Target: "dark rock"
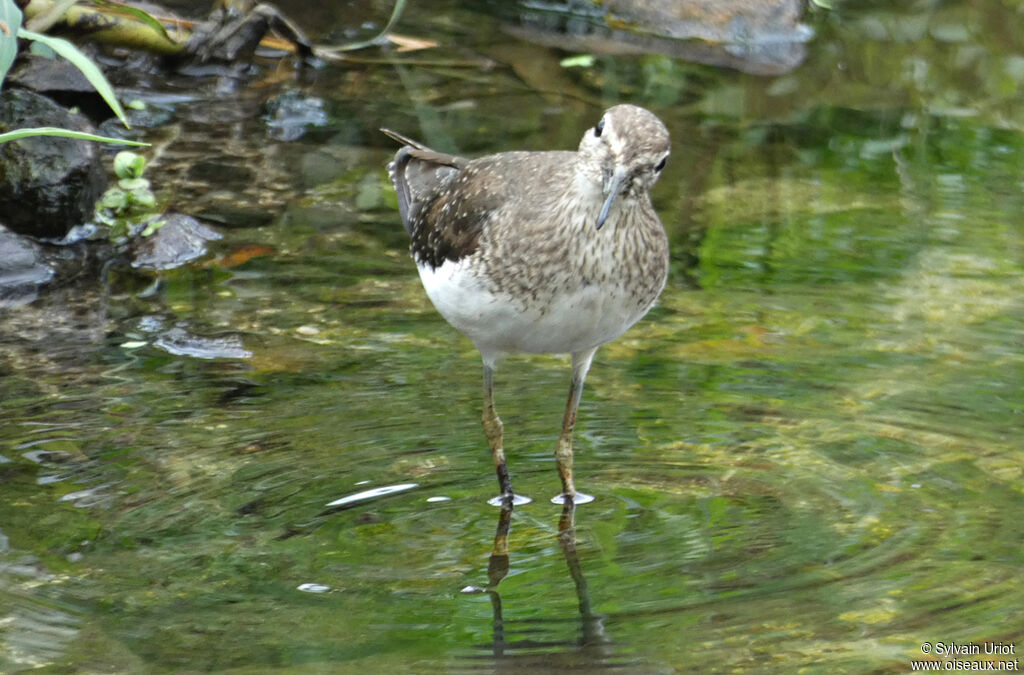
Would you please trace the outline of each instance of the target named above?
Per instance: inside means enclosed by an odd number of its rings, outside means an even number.
[[[58,58],[49,58],[34,54],[20,56],[16,65],[8,75],[6,82],[38,93],[69,92],[95,94],[96,90],[80,70],[66,59]]]
[[[96,124],[114,116],[113,112],[94,87],[74,64],[63,58],[48,58],[37,54],[27,53],[19,56],[15,66],[8,75],[4,86],[13,85],[39,93],[68,108],[75,107]]]
[[[41,136],[0,144],[0,223],[16,232],[44,238],[61,238],[74,226],[87,220],[93,215],[95,202],[106,188],[107,176],[99,146],[95,142]],[[91,124],[81,116],[65,110],[46,97],[26,90],[7,88],[0,95],[0,131],[9,131],[21,128],[49,126],[96,133]]]

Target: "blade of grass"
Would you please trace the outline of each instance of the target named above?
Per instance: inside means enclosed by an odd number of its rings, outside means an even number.
[[[379,34],[369,40],[361,41],[340,46],[322,49],[328,53],[334,53],[358,50],[373,46],[380,44],[386,40],[388,34],[397,22],[403,11],[407,0],[396,0],[391,16],[387,24]]]
[[[0,134],[0,143],[19,140],[24,138],[36,136],[50,136],[119,144],[135,146],[147,146],[151,144],[141,142],[102,136],[54,127],[36,127],[19,129],[6,133]]]
[[[93,4],[102,7],[111,9],[115,11],[132,17],[147,25],[167,40],[173,41],[163,24],[158,20],[148,13],[140,9],[124,4],[107,0],[92,0]]]
[[[69,41],[63,39],[32,32],[23,28],[18,30],[18,37],[33,40],[49,46],[55,52],[72,62],[85,76],[110,107],[126,128],[130,128],[122,108],[116,97],[112,87],[100,70],[91,60]]]

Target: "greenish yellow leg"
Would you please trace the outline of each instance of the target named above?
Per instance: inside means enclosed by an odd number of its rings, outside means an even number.
[[[562,493],[552,500],[555,504],[571,500],[577,504],[592,501],[592,497],[578,493],[575,488],[573,474],[573,434],[584,383],[597,348],[595,348],[587,351],[572,353],[572,376],[567,404],[563,419],[562,429],[555,454],[558,469],[562,485]]]

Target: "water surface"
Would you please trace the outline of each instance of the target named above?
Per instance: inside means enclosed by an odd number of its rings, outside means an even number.
[[[155,152],[150,177],[177,209],[202,216],[226,234],[207,261],[153,277],[115,270],[105,284],[63,290],[30,306],[5,310],[0,335],[0,671],[87,672],[464,672],[622,669],[631,672],[906,672],[925,642],[1024,644],[1021,583],[1024,276],[1021,15],[1007,6],[952,2],[934,8],[841,6],[804,17],[816,30],[803,66],[777,78],[749,75],[654,55],[598,56],[590,68],[561,68],[566,53],[515,39],[482,9],[413,5],[398,29],[440,43],[438,49],[282,75],[268,65],[252,84],[233,93],[172,79],[149,101]],[[622,338],[600,350],[585,391],[576,437],[578,486],[598,499],[576,510],[574,536],[561,535],[554,452],[568,382],[567,361],[557,356],[513,357],[498,371],[497,392],[516,489],[536,499],[504,520],[486,501],[497,489],[479,418],[481,369],[476,351],[434,312],[419,285],[383,166],[395,148],[375,129],[387,125],[444,150],[474,154],[521,148],[572,148],[605,107],[622,100],[645,105],[667,122],[674,152],[654,196],[672,243],[672,273],[660,306]],[[339,40],[352,17],[295,14]],[[493,555],[496,534],[508,526],[508,559]]]

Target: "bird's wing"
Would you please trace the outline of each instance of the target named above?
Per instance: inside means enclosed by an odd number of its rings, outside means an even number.
[[[383,133],[404,145],[387,167],[389,175],[398,195],[400,215],[407,232],[412,235],[412,227],[424,205],[425,201],[450,182],[465,165],[467,160],[460,157],[434,151],[426,146],[403,135],[388,129],[380,129]]]

